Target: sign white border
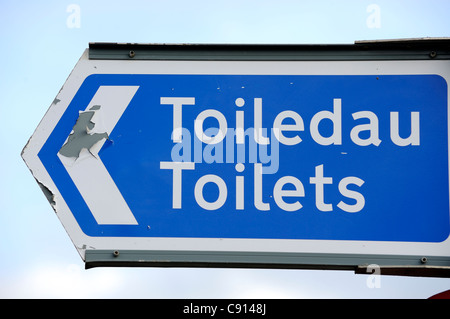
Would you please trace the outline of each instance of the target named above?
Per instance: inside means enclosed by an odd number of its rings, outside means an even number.
[[[37,155],[57,124],[85,79],[92,74],[215,74],[230,75],[380,75],[433,74],[440,75],[447,83],[447,98],[450,96],[448,85],[450,78],[450,61],[446,60],[344,61],[188,61],[136,60],[89,60],[87,48],[80,59],[24,149],[22,156],[36,179],[53,194],[53,207],[83,260],[85,260],[85,249],[112,250],[148,250],[171,251],[206,251],[265,252],[350,254],[417,255],[446,257],[450,256],[450,237],[442,242],[434,243],[382,241],[305,240],[269,239],[190,238],[91,237],[83,233],[66,203]]]

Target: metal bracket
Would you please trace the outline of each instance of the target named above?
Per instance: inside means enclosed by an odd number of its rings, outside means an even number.
[[[279,269],[308,269],[351,270],[358,274],[371,274],[370,268],[374,265],[380,268],[382,275],[439,277],[450,277],[450,257],[428,257],[424,266],[424,256],[401,256],[379,255],[343,254],[297,253],[251,252],[215,251],[157,251],[135,250],[85,250],[85,269],[97,267],[186,267],[193,268],[200,267],[223,268],[256,268]]]
[[[304,61],[361,60],[413,60],[450,59],[450,38],[423,38],[418,39],[383,40],[373,41],[358,41],[353,44],[315,44],[311,45],[297,44],[168,44],[107,43],[89,43],[89,59],[118,60],[200,60],[285,61]]]

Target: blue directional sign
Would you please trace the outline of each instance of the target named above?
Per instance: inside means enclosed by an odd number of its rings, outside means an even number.
[[[74,215],[82,230],[89,236],[193,237],[360,240],[437,242],[445,240],[449,234],[447,107],[447,83],[442,77],[435,75],[304,76],[300,75],[171,75],[93,74],[85,80],[39,153],[40,158]],[[98,154],[88,154],[96,162],[102,162],[135,219],[133,223],[102,223],[97,220],[62,162],[61,157],[72,157],[76,167],[79,154],[64,153],[64,148],[78,141],[65,142],[76,127],[84,132],[79,138],[87,137],[86,126],[75,125],[97,94],[115,94],[116,89],[129,89],[133,92],[119,120],[108,136],[97,133],[104,142]],[[72,149],[89,149],[93,145],[80,143]],[[98,105],[98,109],[106,113],[109,105]],[[174,142],[174,133],[180,135],[180,140]],[[97,183],[92,175],[87,183]],[[114,88],[101,93],[102,88]]]
[[[50,108],[24,152],[23,156],[79,250],[93,249],[190,250],[255,251],[328,253],[338,251],[352,253],[420,254],[434,243],[448,247],[450,228],[449,208],[448,89],[448,71],[439,72],[443,64],[436,64],[430,69],[414,62],[391,64],[387,61],[365,61],[355,65],[350,62],[329,62],[319,65],[306,62],[271,62],[169,61],[112,61],[90,60],[85,54]]]

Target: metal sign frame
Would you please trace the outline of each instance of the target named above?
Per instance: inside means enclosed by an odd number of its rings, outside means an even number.
[[[305,250],[300,249],[295,241],[285,240],[271,248],[262,248],[267,244],[272,245],[271,241],[253,239],[247,240],[241,249],[233,249],[242,243],[236,239],[223,240],[219,238],[207,239],[189,238],[184,244],[175,239],[164,240],[164,245],[158,247],[158,239],[154,239],[150,249],[142,249],[143,245],[128,245],[118,240],[102,239],[100,244],[95,248],[83,243],[83,235],[62,199],[42,165],[35,164],[35,158],[48,133],[41,137],[40,133],[51,127],[63,110],[57,110],[55,106],[61,100],[73,97],[75,89],[64,88],[57,97],[32,138],[24,149],[22,156],[60,218],[85,263],[86,268],[101,267],[221,267],[319,269],[353,270],[357,273],[367,273],[374,264],[381,268],[381,274],[421,276],[450,277],[450,243],[448,238],[443,246],[448,253],[442,254],[442,245],[438,247],[432,243],[419,243],[417,250],[404,250],[402,243],[392,243],[392,249],[386,252],[375,244],[366,242],[362,243],[347,242],[338,250],[330,247],[328,242],[320,243],[317,251],[310,247]],[[122,61],[129,64],[120,64],[120,72],[139,72],[137,64],[127,71],[126,66],[131,66],[130,61],[154,61],[166,63],[192,61],[197,64],[206,61],[210,63],[229,61],[282,62],[290,61],[303,62],[316,61],[330,66],[337,62],[350,63],[356,62],[378,61],[384,66],[394,66],[394,74],[404,74],[408,68],[408,63],[417,63],[426,74],[428,63],[433,62],[433,70],[442,70],[450,80],[450,39],[411,39],[410,40],[364,41],[346,45],[253,45],[189,44],[191,45],[91,43],[82,58],[91,62],[90,68],[97,62],[109,61],[110,65],[116,61]],[[86,75],[84,71],[71,76],[79,77],[78,82]],[[286,245],[287,249],[281,252],[279,247]],[[366,249],[375,253],[365,254]],[[352,71],[359,75],[361,71]],[[259,247],[256,251],[251,247]],[[93,69],[88,72],[96,73]]]

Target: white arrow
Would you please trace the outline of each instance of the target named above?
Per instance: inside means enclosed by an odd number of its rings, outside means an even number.
[[[84,112],[81,112],[72,132],[59,152],[58,156],[86,203],[98,224],[107,225],[138,225],[137,221],[100,158],[98,153],[136,93],[138,86],[100,86]]]

